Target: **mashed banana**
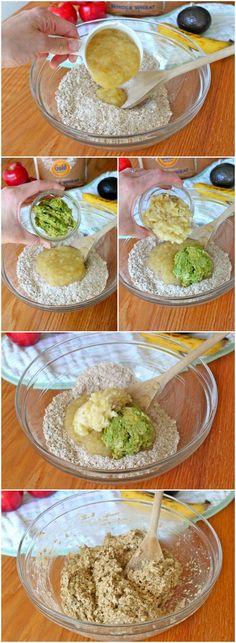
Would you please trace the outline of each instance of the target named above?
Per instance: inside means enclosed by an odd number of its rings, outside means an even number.
[[[187,238],[191,230],[192,214],[187,204],[183,200],[178,197],[165,194],[161,194],[151,198],[149,207],[143,215],[142,219],[144,224],[153,231],[154,234],[162,241],[168,241],[179,244]]]
[[[109,89],[118,87],[122,85],[138,73],[140,65],[140,53],[137,46],[128,34],[118,29],[108,28],[95,33],[88,43],[86,50],[86,59],[89,70],[94,81],[103,88]]]
[[[130,394],[124,389],[108,388],[105,389],[91,394],[91,395],[87,401],[79,407],[74,416],[73,424],[74,432],[83,437],[92,431],[98,432],[102,432],[104,428],[108,426],[111,419],[117,415],[117,410],[121,408],[132,401]]]

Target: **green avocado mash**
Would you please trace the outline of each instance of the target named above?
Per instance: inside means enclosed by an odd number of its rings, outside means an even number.
[[[35,225],[45,231],[49,237],[53,238],[65,236],[68,233],[69,229],[74,229],[76,226],[76,222],[72,216],[72,210],[68,206],[64,200],[58,197],[50,199],[44,199],[37,205],[33,206],[33,212],[35,215]]]
[[[204,279],[211,277],[213,273],[213,262],[211,257],[202,247],[189,245],[175,254],[174,261],[173,273],[179,280],[182,286],[185,287],[189,286],[194,283],[200,282]]]
[[[139,407],[134,405],[135,406],[125,406],[119,411],[116,417],[113,417],[109,424],[104,430],[102,435],[102,439],[105,444],[111,451],[112,456],[115,460],[123,457],[123,456],[135,454],[144,449],[149,449],[152,445],[154,440],[155,430],[149,418]]]

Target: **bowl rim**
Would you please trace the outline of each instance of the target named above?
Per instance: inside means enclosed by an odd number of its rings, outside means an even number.
[[[217,533],[208,520],[202,514],[191,507],[192,514],[195,514],[195,520],[183,516],[185,520],[201,533],[202,531],[197,522],[202,521],[211,534],[216,545],[218,557],[218,565],[213,577],[206,585],[200,596],[201,602],[199,606],[199,596],[196,596],[189,604],[175,612],[172,612],[155,620],[149,620],[141,623],[111,624],[101,624],[89,621],[84,621],[72,618],[61,612],[48,608],[41,602],[31,595],[31,591],[22,570],[21,557],[24,553],[22,551],[25,539],[43,516],[51,511],[55,507],[70,502],[72,498],[79,498],[83,497],[81,492],[76,492],[70,496],[55,503],[50,507],[41,512],[25,531],[20,541],[17,553],[17,569],[20,580],[25,590],[30,597],[31,601],[47,616],[58,623],[58,615],[65,620],[69,629],[70,624],[79,627],[85,627],[85,631],[91,627],[96,627],[104,633],[112,628],[115,632],[132,627],[146,626],[150,627],[161,624],[165,625],[173,614],[181,619],[169,626],[170,627],[187,618],[198,609],[207,598],[214,585],[219,577],[222,568],[223,558],[223,554],[221,542]],[[81,505],[84,508],[96,504],[105,504],[111,501],[110,499],[106,500],[103,499],[98,501],[94,500],[86,504],[86,500],[89,494],[99,494],[100,490],[90,490],[85,492],[85,504]],[[152,500],[115,498],[117,503],[125,503],[130,502],[141,505],[152,506]],[[180,504],[184,509],[189,509],[189,505],[176,498],[174,502]],[[208,536],[204,533],[202,536],[205,542],[207,537],[208,549],[213,550]],[[173,497],[164,492],[165,498],[173,500]],[[171,513],[179,515],[177,509],[170,509]]]
[[[33,79],[35,70],[40,60],[35,60],[31,66],[29,80],[31,94],[44,115],[55,128],[58,124],[60,130],[63,129],[65,134],[72,138],[84,140],[84,138],[92,141],[95,137],[98,146],[104,146],[104,139],[106,139],[105,147],[113,146],[120,147],[129,139],[127,145],[131,146],[138,143],[137,138],[152,137],[168,129],[168,136],[172,135],[175,131],[184,127],[194,118],[198,105],[202,106],[209,90],[211,82],[211,72],[209,63],[197,70],[201,79],[203,74],[207,72],[206,86],[202,94],[198,97],[196,101],[188,110],[188,118],[186,123],[186,111],[174,121],[170,121],[167,125],[136,134],[126,135],[101,135],[94,132],[88,132],[69,127],[59,120],[54,117],[45,107],[39,98],[37,89],[35,89]],[[200,46],[192,40],[190,36],[184,34],[185,40],[190,42],[188,47],[172,38],[162,35],[155,29],[155,25],[148,21],[139,19],[138,25],[148,25],[148,33],[154,35],[161,40],[168,41],[178,49],[182,50],[189,54],[190,59],[193,59],[204,53]],[[119,22],[128,22],[133,23],[136,19],[129,17],[119,17]],[[105,23],[104,19],[99,19],[88,23],[95,26],[99,23]],[[42,73],[43,66],[47,64],[48,59],[44,58],[41,63],[40,74]],[[85,23],[77,23],[78,33],[80,28],[85,27]],[[178,31],[175,26],[171,27],[174,31]],[[158,26],[166,26],[162,23],[158,23]],[[53,73],[57,73],[56,69]]]
[[[33,308],[34,308],[55,313],[79,311],[96,305],[100,303],[112,295],[117,290],[118,278],[118,255],[116,259],[116,269],[115,276],[109,286],[106,284],[105,289],[98,295],[82,302],[72,303],[65,305],[65,304],[58,306],[52,305],[48,305],[32,300],[26,293],[25,295],[18,292],[10,280],[6,272],[5,265],[5,258],[7,254],[7,246],[13,244],[6,244],[2,247],[1,268],[1,275],[3,281],[16,298]],[[99,216],[103,216],[103,213],[113,215],[114,222],[116,220],[116,216],[111,209],[104,204],[104,207],[99,204],[94,205],[82,200],[78,201],[80,212],[80,219],[81,219],[81,212],[84,208],[93,211],[95,209],[99,211]],[[118,240],[118,231],[117,234],[117,238],[115,246],[117,252]],[[21,244],[16,244],[18,248]],[[104,227],[105,225],[105,216],[104,218]],[[81,221],[80,222],[79,229],[81,225]],[[23,250],[26,246],[24,244]]]
[[[103,476],[112,476],[111,485],[120,480],[120,476],[133,476],[127,480],[152,478],[162,473],[156,473],[155,469],[157,465],[160,467],[167,465],[166,471],[177,466],[188,458],[191,454],[195,452],[205,439],[210,431],[218,406],[218,391],[216,381],[210,368],[199,358],[198,363],[203,367],[212,387],[210,394],[211,404],[212,409],[209,409],[209,417],[205,419],[203,424],[197,435],[186,445],[173,454],[163,459],[143,465],[129,468],[115,469],[93,468],[82,465],[76,465],[67,460],[63,460],[38,443],[33,436],[28,424],[27,419],[23,418],[20,409],[20,395],[21,387],[25,385],[23,381],[28,370],[41,356],[37,356],[25,370],[22,375],[17,385],[15,395],[15,409],[17,418],[23,431],[30,442],[43,458],[47,460],[57,468],[76,477],[87,479],[94,479],[96,475],[101,482],[104,481]],[[87,348],[92,348],[98,345],[125,344],[140,345],[146,348],[161,350],[164,348],[143,341],[111,340],[93,343],[93,339],[84,347],[79,348],[78,350],[84,350]],[[187,347],[179,341],[169,338],[173,345],[183,348],[183,354],[187,353]],[[196,376],[202,380],[202,374],[197,373],[194,365],[190,365],[190,369],[195,372]],[[70,338],[57,343],[61,346],[66,344],[75,338]],[[55,346],[54,344],[43,351],[41,355]],[[178,356],[178,352],[173,350],[174,355]],[[160,337],[165,337],[160,332]],[[27,382],[27,388],[29,388],[29,382]],[[204,386],[204,393],[206,396],[206,391]]]

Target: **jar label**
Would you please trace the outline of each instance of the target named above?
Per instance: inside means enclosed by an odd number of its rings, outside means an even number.
[[[174,166],[178,160],[178,158],[176,157],[156,157],[156,160],[161,167],[166,168],[174,167]]]

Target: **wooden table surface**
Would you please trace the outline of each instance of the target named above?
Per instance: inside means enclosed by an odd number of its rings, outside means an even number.
[[[3,70],[2,79],[2,152],[3,156],[28,155],[37,155],[52,156],[56,155],[99,156],[111,156],[119,154],[123,155],[125,150],[119,152],[87,146],[79,143],[60,134],[44,119],[32,97],[29,86],[29,74],[30,66],[26,65],[19,68]],[[212,79],[211,86],[205,103],[200,111],[193,121],[169,139],[147,148],[143,148],[126,151],[131,156],[162,156],[192,156],[228,156],[234,154],[234,59],[232,57],[226,60],[220,61],[211,65]],[[30,2],[27,6],[40,5],[40,2],[34,3]]]
[[[174,469],[159,477],[137,483],[132,482],[126,485],[122,484],[123,488],[153,488],[158,487],[166,489],[185,488],[232,488],[234,483],[234,356],[232,353],[211,363],[210,367],[215,377],[218,386],[219,396],[219,404],[216,417],[209,435],[201,447],[184,462]],[[73,477],[58,470],[46,462],[33,448],[24,434],[16,419],[14,399],[15,393],[15,386],[3,381],[2,392],[2,407],[3,411],[2,426],[2,488],[32,488],[56,488],[75,488],[80,489],[107,488],[106,484],[98,485]]]
[[[171,629],[148,640],[153,641],[171,642],[194,641],[234,641],[234,502],[209,520],[220,538],[223,550],[223,566],[221,574],[206,603],[188,619]],[[16,569],[16,559],[3,556],[2,564],[2,640],[7,641],[81,641],[88,640],[63,629],[48,620],[38,612],[28,598],[20,583]]]
[[[63,313],[53,313],[41,311],[25,304],[16,298],[4,284],[2,290],[2,330],[7,331],[18,330],[31,330],[52,331],[65,330],[101,331],[106,330],[111,331],[117,329],[117,298],[116,293],[98,305],[85,309],[79,312]],[[113,171],[117,169],[117,163],[116,159],[110,158],[91,158],[87,160],[88,183],[104,172],[109,171]],[[25,166],[31,176],[35,176],[34,166],[32,158],[22,158],[21,161]],[[8,158],[3,160],[3,169],[14,159]]]
[[[146,330],[147,331],[159,331],[163,330],[168,331],[207,331],[234,330],[234,291],[232,290],[226,294],[209,303],[190,307],[173,307],[161,306],[149,303],[133,295],[123,285],[119,285],[119,331],[125,331],[129,330],[134,331]]]

